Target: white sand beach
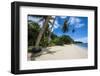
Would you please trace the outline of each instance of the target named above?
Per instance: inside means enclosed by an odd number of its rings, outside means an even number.
[[[70,45],[58,46],[46,47],[48,48],[44,49],[45,50],[41,56],[35,58],[36,62],[37,61],[40,60],[38,61],[43,60],[56,60],[69,59],[77,59],[88,58],[88,49],[82,48],[73,44]],[[28,58],[29,56],[31,54],[28,54]],[[48,50],[48,54],[47,52]],[[52,53],[49,53],[50,52]]]

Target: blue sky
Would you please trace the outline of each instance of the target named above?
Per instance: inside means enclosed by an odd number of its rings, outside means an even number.
[[[88,39],[88,17],[84,17],[74,16],[52,16],[56,18],[54,25],[54,27],[53,27],[51,32],[52,32],[58,36],[67,35],[68,35],[73,39],[76,41],[80,41],[85,43],[89,42],[87,41]],[[62,31],[63,24],[65,19],[68,20],[69,27],[69,31],[64,33]],[[42,27],[44,21],[40,22],[37,21],[39,21],[39,18],[33,18],[32,16],[28,16],[28,20],[31,20],[35,22],[38,22],[38,24]],[[72,30],[75,29],[75,31],[73,34]],[[51,26],[50,23],[49,25]]]

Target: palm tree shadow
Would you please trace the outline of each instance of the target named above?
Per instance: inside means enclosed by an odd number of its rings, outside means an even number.
[[[44,55],[49,54],[53,55],[53,54],[57,52],[58,51],[50,51],[50,48],[42,48],[42,51],[38,53],[34,54],[31,56],[31,60],[36,60],[36,58],[37,58]]]
[[[43,51],[43,55],[48,54],[53,54],[57,52],[55,51],[50,51],[50,48],[43,48],[42,51]]]

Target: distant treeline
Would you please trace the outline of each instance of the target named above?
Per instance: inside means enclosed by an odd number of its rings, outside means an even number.
[[[75,44],[82,43],[84,43],[79,41],[74,41]]]

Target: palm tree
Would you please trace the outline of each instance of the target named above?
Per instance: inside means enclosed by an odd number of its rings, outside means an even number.
[[[44,21],[43,25],[37,37],[36,43],[35,44],[35,48],[38,48],[39,46],[40,41],[46,29],[47,27],[48,29],[48,24],[49,22],[52,26],[49,30],[50,32],[48,38],[48,42],[50,42],[51,38],[51,31],[54,25],[54,23],[56,19],[56,17],[54,18],[51,17],[53,16],[38,16],[41,17],[40,21],[41,21],[45,20]],[[65,18],[64,23],[64,24],[62,28],[63,33],[70,31],[69,30],[68,26],[69,27],[68,19],[67,21]],[[49,21],[52,19],[53,19],[53,23]],[[36,17],[38,17],[37,15]],[[74,30],[73,31],[74,33]]]
[[[45,19],[45,21],[40,31],[36,41],[35,48],[39,47],[39,44],[44,32],[45,32],[45,30],[51,18],[51,16],[46,16]]]
[[[30,20],[28,20],[28,39],[29,43],[27,43],[31,45],[29,46],[35,45],[35,40],[40,30],[40,28],[38,24]]]
[[[42,37],[45,31],[45,30],[49,28],[48,23],[50,23],[52,25],[50,29],[49,29],[48,42],[48,44],[51,40],[51,31],[54,26],[54,25],[56,18],[57,17],[53,18],[51,17],[53,16],[46,16],[42,18],[41,19],[40,21],[46,20],[45,21],[40,31],[36,41],[35,48],[39,47],[39,44]],[[68,26],[69,28],[68,20],[65,19],[64,24],[62,30],[64,33],[69,31]],[[50,21],[52,18],[53,22]]]
[[[50,22],[51,26],[50,30],[48,31],[50,31],[49,34],[48,38],[48,42],[49,44],[51,40],[52,28],[54,27],[54,23],[55,23],[56,18],[57,17],[53,18],[53,22]]]

